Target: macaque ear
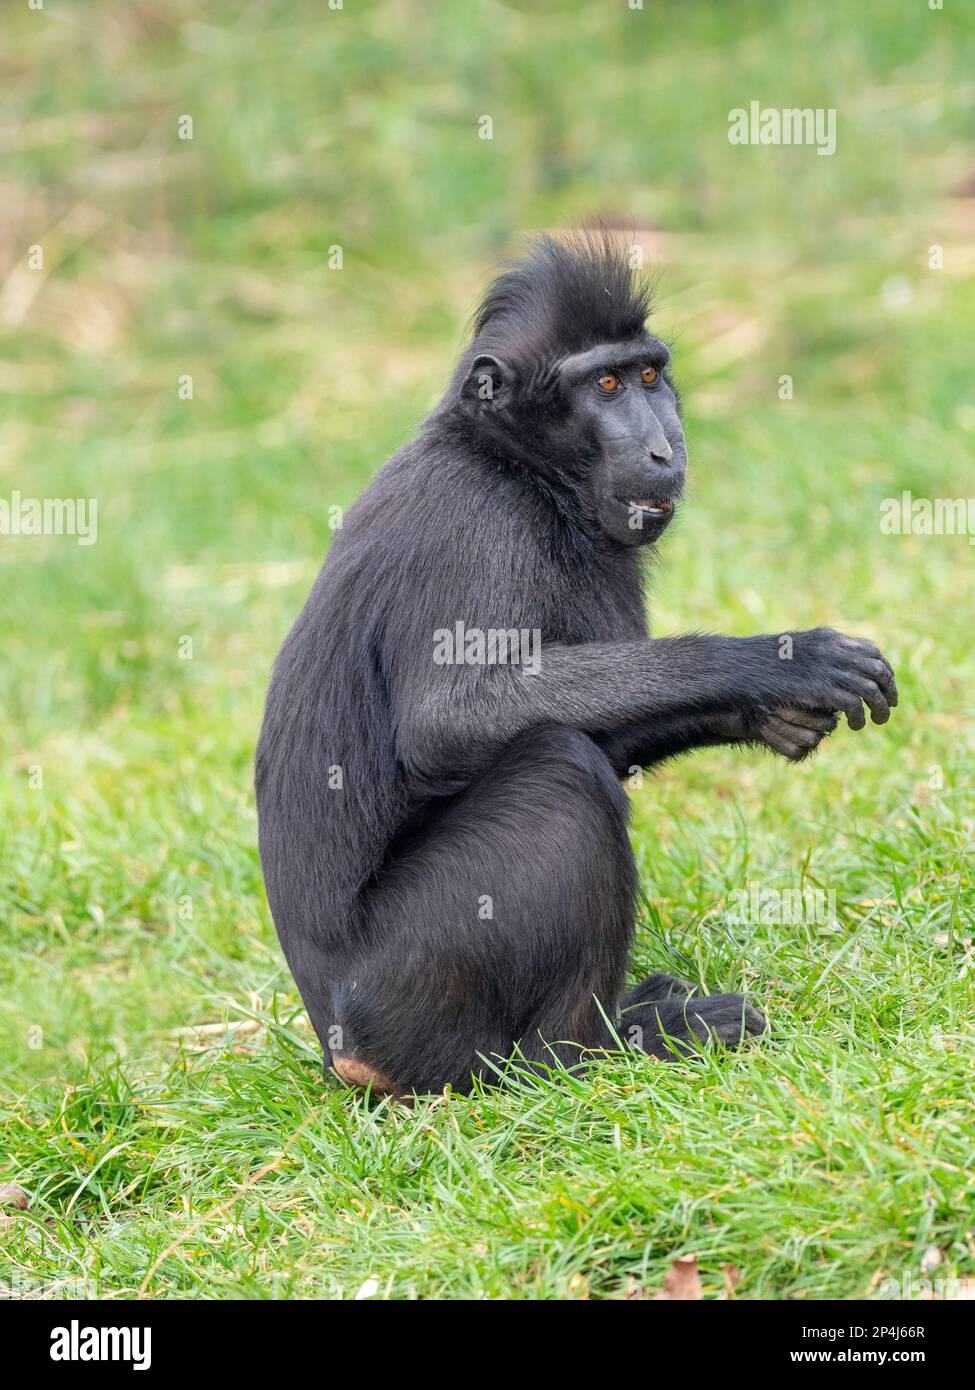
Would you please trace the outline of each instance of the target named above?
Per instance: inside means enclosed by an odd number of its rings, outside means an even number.
[[[512,384],[512,377],[508,368],[501,359],[489,354],[480,354],[473,360],[464,384],[462,395],[471,404],[490,407]]]

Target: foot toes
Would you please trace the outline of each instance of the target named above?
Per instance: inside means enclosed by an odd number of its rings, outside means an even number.
[[[686,999],[664,1001],[656,1007],[658,1037],[647,1041],[646,1050],[659,1058],[676,1053],[691,1056],[703,1044],[712,1043],[734,1048],[747,1038],[757,1036],[766,1030],[766,1021],[761,1012],[748,1003],[741,994],[724,994]]]
[[[746,1037],[760,1035],[766,1028],[765,1017],[739,994],[707,996],[699,1001],[692,1001],[686,1006],[685,1014],[689,1027],[702,1042],[712,1038],[726,1046],[735,1046]]]

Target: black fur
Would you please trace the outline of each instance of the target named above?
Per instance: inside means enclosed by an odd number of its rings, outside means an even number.
[[[861,728],[863,700],[880,723],[897,700],[890,668],[874,647],[824,629],[794,634],[785,660],[777,637],[648,639],[639,561],[673,516],[681,500],[687,458],[664,346],[644,328],[650,302],[609,240],[591,235],[573,243],[544,240],[493,284],[475,320],[473,338],[444,398],[415,440],[393,457],[350,511],[274,669],[257,759],[260,844],[269,900],[283,947],[329,1062],[352,1059],[397,1092],[466,1089],[486,1058],[571,1059],[610,1042],[604,1013],[649,1052],[662,1055],[710,1036],[731,1045],[765,1025],[739,996],[689,996],[676,981],[656,976],[623,996],[633,928],[635,875],[620,776],[707,743],[758,742],[798,760],[820,741],[842,709]],[[436,664],[435,633],[470,628],[541,632],[539,673],[512,664]]]
[[[580,234],[571,243],[541,236],[534,244],[530,258],[515,263],[491,285],[473,319],[473,338],[478,350],[503,352],[525,368],[552,362],[600,342],[623,342],[642,337],[652,308],[649,285],[637,281],[622,255],[600,234]]]

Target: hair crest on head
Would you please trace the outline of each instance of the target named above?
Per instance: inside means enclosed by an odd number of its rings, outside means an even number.
[[[523,367],[539,359],[566,356],[602,342],[627,341],[641,336],[653,307],[651,285],[635,276],[623,239],[603,228],[581,230],[558,238],[544,233],[532,240],[524,257],[513,260],[488,289],[473,319],[471,347],[479,351],[504,350],[513,362]]]

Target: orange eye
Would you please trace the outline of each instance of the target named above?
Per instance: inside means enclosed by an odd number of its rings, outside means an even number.
[[[642,383],[648,386],[654,384],[658,376],[657,368],[648,365],[643,370],[641,375]]]
[[[618,389],[620,382],[618,375],[612,372],[606,372],[597,379],[597,384],[601,390],[607,393],[613,393]]]

